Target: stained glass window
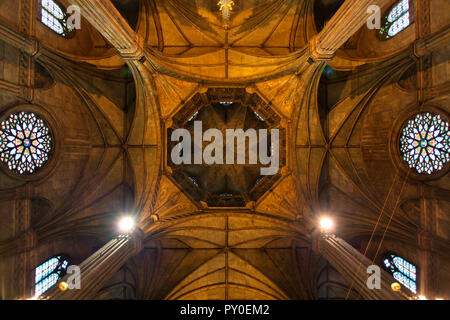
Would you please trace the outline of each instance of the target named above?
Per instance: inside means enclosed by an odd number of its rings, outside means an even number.
[[[263,122],[264,122],[264,120],[259,114],[254,111],[253,112],[254,114],[258,119],[259,120]]]
[[[52,0],[41,0],[41,22],[48,27],[58,34],[62,36],[66,36],[72,32],[72,27],[67,24],[67,18],[66,14],[62,11],[61,7]]]
[[[70,261],[68,257],[64,255],[59,255],[50,259],[38,266],[35,270],[35,297],[39,297],[54,285],[56,284],[58,280],[64,276],[69,265]]]
[[[198,182],[195,178],[188,176],[189,180],[195,185],[198,187],[199,187],[199,183]]]
[[[408,289],[415,294],[417,293],[417,270],[415,266],[409,262],[400,257],[393,254],[386,254],[383,260],[383,264],[386,270],[392,274],[394,278],[402,285]]]
[[[33,173],[45,163],[49,158],[49,153],[52,147],[51,135],[48,128],[42,119],[38,118],[34,113],[21,112],[12,114],[5,120],[1,123],[0,134],[0,161],[7,164],[9,169],[20,174],[29,174]]]
[[[197,118],[197,117],[199,113],[198,111],[187,121],[190,122]]]
[[[260,177],[255,181],[254,186],[258,185],[262,180],[264,177]]]
[[[385,18],[385,25],[381,28],[379,32],[382,37],[386,39],[393,37],[403,30],[407,28],[411,23],[410,16],[410,7],[409,0],[401,0],[390,10],[388,14]]]
[[[440,115],[427,112],[418,114],[413,119],[409,120],[402,132],[400,140],[400,149],[402,153],[403,159],[408,164],[410,168],[415,169],[418,174],[431,174],[440,170],[450,161],[450,144],[449,125],[447,121],[443,120]]]

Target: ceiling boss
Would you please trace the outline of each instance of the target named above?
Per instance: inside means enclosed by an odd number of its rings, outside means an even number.
[[[224,23],[226,28],[228,26],[228,22],[230,18],[230,14],[233,9],[233,7],[235,4],[233,0],[221,0],[216,4],[220,7],[219,10],[221,10],[223,14]]]

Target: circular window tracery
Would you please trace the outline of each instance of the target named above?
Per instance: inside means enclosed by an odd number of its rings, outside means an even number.
[[[49,154],[52,149],[52,140],[49,129],[43,120],[31,112],[20,112],[11,114],[8,118],[2,121],[0,131],[0,161],[6,164],[10,170],[20,174],[31,174],[44,165],[49,160]]]
[[[433,114],[429,112],[425,112],[416,115],[413,119],[409,120],[401,132],[400,143],[400,150],[404,161],[419,174],[426,174],[430,175],[443,169],[446,164],[450,161],[450,148],[449,143],[450,137],[449,130],[449,124],[438,114]]]

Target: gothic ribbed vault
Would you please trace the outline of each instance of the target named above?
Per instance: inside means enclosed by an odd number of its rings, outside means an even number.
[[[70,39],[61,38],[39,22],[33,1],[0,1],[0,116],[23,107],[44,116],[51,126],[56,143],[52,161],[35,176],[12,176],[3,166],[0,171],[0,294],[6,298],[26,297],[33,285],[29,278],[38,263],[61,251],[71,256],[74,264],[80,264],[116,235],[116,220],[125,213],[134,215],[144,236],[140,252],[125,259],[87,298],[188,299],[299,299],[342,298],[349,291],[353,297],[360,297],[348,279],[323,280],[330,270],[313,241],[318,218],[324,213],[334,216],[338,236],[379,265],[382,253],[393,250],[421,267],[421,286],[431,295],[450,296],[450,180],[447,167],[442,174],[424,178],[409,175],[395,145],[403,122],[414,113],[428,110],[449,116],[448,56],[449,30],[447,0],[415,0],[414,23],[391,40],[381,41],[366,25],[368,4],[378,4],[384,13],[396,1],[237,0],[227,26],[215,0],[60,0],[62,6],[79,5],[82,9],[82,28]],[[261,189],[256,190],[257,168],[205,167],[178,168],[168,162],[170,131],[182,126],[199,109],[199,117],[212,127],[278,127],[283,129],[282,168],[275,178],[260,181]],[[235,122],[212,120],[222,112],[221,100],[235,103],[231,107]],[[341,294],[333,297],[323,286],[334,287]],[[187,180],[188,173],[199,181],[198,188]],[[266,121],[259,122],[253,110]],[[225,202],[220,194],[230,194]]]

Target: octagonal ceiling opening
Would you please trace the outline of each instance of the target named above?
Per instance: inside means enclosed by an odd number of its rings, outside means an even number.
[[[167,164],[171,169],[172,173],[171,177],[182,190],[196,201],[205,203],[210,207],[244,207],[250,202],[256,201],[276,183],[281,178],[281,169],[286,165],[286,131],[281,125],[281,118],[255,93],[249,93],[243,88],[210,88],[205,92],[196,94],[172,117],[172,124],[167,133]],[[268,134],[267,149],[269,155],[273,150],[272,137],[273,129],[278,129],[279,135],[279,169],[274,175],[261,175],[261,168],[267,168],[259,161],[255,164],[249,164],[249,140],[246,138],[245,149],[245,164],[214,164],[201,164],[189,163],[175,164],[171,156],[171,151],[180,143],[171,139],[173,132],[178,129],[186,129],[194,137],[194,122],[202,122],[202,135],[209,129],[218,129],[224,138],[223,149],[224,158],[226,153],[226,129],[241,129],[245,131],[252,128],[258,132],[262,129],[266,129]],[[194,146],[196,142],[192,138],[191,158],[194,159]],[[210,141],[202,141],[201,151],[210,144]],[[234,150],[237,154],[237,142]]]

